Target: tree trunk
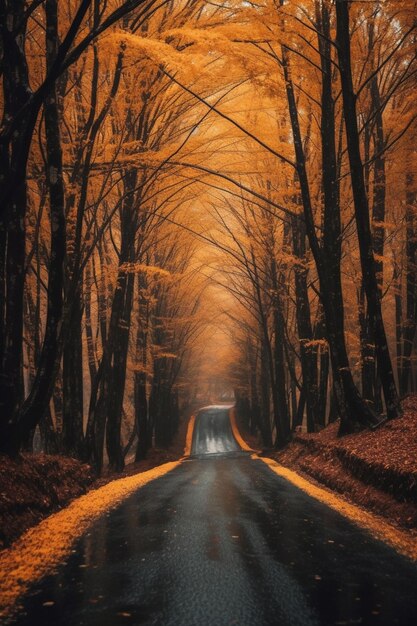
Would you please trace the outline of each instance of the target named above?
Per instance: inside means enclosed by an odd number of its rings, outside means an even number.
[[[25,0],[17,0],[12,3],[0,3],[0,24],[2,40],[2,61],[4,96],[2,128],[0,135],[0,256],[1,283],[0,294],[1,321],[0,356],[0,451],[16,454],[19,448],[19,439],[15,419],[16,413],[22,398],[20,381],[22,362],[24,274],[25,246],[25,220],[27,200],[26,167],[32,133],[36,119],[28,112],[23,116],[19,125],[11,135],[7,131],[10,120],[16,112],[21,110],[28,101],[31,95],[28,76],[28,67],[25,52],[26,24],[24,18],[26,4]]]
[[[261,400],[261,434],[264,445],[268,448],[272,447],[272,438],[270,422],[270,392],[268,356],[264,337],[261,340],[260,374]]]
[[[378,370],[381,379],[387,411],[388,418],[394,418],[401,414],[401,407],[397,393],[382,315],[380,293],[377,279],[370,223],[368,200],[366,192],[362,160],[361,156],[356,111],[356,98],[353,88],[351,65],[349,21],[349,4],[342,0],[336,0],[337,32],[336,36],[339,65],[342,87],[343,105],[350,169],[355,215],[359,246],[363,283],[367,301],[370,324],[374,329]]]
[[[149,447],[148,426],[148,406],[146,388],[146,374],[143,372],[137,372],[135,375],[134,402],[136,426],[138,439],[135,457],[136,462],[146,458]]]
[[[126,367],[130,333],[130,328],[134,281],[134,274],[128,272],[125,278],[123,287],[119,284],[117,288],[123,289],[123,294],[122,311],[119,321],[117,332],[113,346],[113,356],[111,369],[109,373],[109,392],[107,416],[107,420],[106,443],[110,469],[120,472],[124,467],[124,460],[121,442],[121,423],[126,376]]]
[[[67,455],[80,459],[84,458],[83,407],[83,357],[82,334],[82,322],[83,308],[80,287],[76,291],[71,303],[71,318],[68,325],[63,353],[63,449]]]
[[[336,393],[339,414],[341,419],[340,434],[352,432],[357,424],[373,425],[378,421],[363,401],[354,383],[347,354],[344,333],[344,312],[340,271],[341,242],[340,209],[338,199],[338,192],[334,126],[334,105],[331,93],[330,71],[323,74],[322,119],[322,143],[324,206],[323,249],[317,239],[304,152],[293,85],[291,81],[288,52],[283,46],[282,51],[282,60],[296,159],[296,165],[299,181],[307,234],[319,276],[321,300],[325,316],[328,340],[332,365],[334,389]]]
[[[275,444],[276,448],[282,448],[288,443],[291,437],[290,418],[287,399],[286,382],[286,374],[284,353],[285,335],[285,327],[282,298],[280,292],[280,281],[277,275],[277,271],[275,259],[271,260],[271,272],[273,295],[274,348],[273,347],[274,374],[274,380],[270,383],[274,385],[273,394],[274,413],[277,430]]]
[[[259,394],[258,395],[257,373],[258,365],[253,342],[250,338],[248,341],[248,354],[249,372],[250,418],[250,431],[252,435],[255,435],[258,429],[261,431],[260,417]]]
[[[306,234],[304,221],[299,217],[293,216],[292,221],[292,228],[293,250],[295,256],[299,261],[294,269],[295,278],[296,312],[297,326],[299,339],[303,385],[307,415],[307,424],[308,432],[314,432],[317,415],[318,392],[317,385],[317,364],[316,355],[308,343],[312,341],[313,335],[307,280],[308,272],[306,265],[306,249],[305,242]]]
[[[63,292],[65,245],[66,239],[64,205],[64,192],[62,168],[62,156],[57,97],[54,89],[45,100],[44,106],[47,161],[47,180],[50,204],[50,217],[51,247],[48,286],[47,318],[44,339],[35,380],[30,393],[19,412],[18,421],[19,432],[21,437],[36,426],[48,408],[52,393],[62,347],[62,336],[61,331],[63,312]],[[58,29],[57,0],[47,0],[45,5],[46,17],[46,35],[47,64],[50,68],[54,62],[58,47]]]
[[[322,307],[320,307],[317,325],[315,331],[315,337],[321,342],[319,349],[319,360],[320,366],[318,386],[318,395],[316,417],[316,422],[322,429],[326,424],[326,414],[329,374],[329,352],[326,334],[326,331]]]

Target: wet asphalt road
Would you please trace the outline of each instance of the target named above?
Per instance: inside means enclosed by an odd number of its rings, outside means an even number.
[[[273,473],[264,463],[241,451],[232,434],[226,409],[206,409],[197,416],[191,458],[169,473],[140,489],[115,510],[98,521],[76,545],[73,554],[57,573],[43,580],[26,599],[23,612],[14,624],[21,626],[55,625],[60,626],[114,626],[136,624],[176,626],[271,625],[289,626],[327,624],[417,625],[417,566],[360,530],[340,515],[310,497]]]

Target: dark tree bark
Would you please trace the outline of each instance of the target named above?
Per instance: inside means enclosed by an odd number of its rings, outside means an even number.
[[[321,429],[326,425],[326,412],[328,391],[329,379],[329,364],[330,366],[329,351],[327,341],[324,315],[322,307],[320,306],[314,337],[321,342],[319,348],[319,364],[318,395],[316,417],[316,422]]]
[[[20,427],[12,426],[21,399],[20,387],[23,329],[24,259],[25,255],[25,223],[27,203],[27,191],[26,180],[28,156],[40,108],[45,102],[45,124],[49,129],[49,145],[46,150],[55,152],[61,148],[52,145],[54,141],[52,128],[55,124],[53,110],[56,106],[55,82],[62,71],[62,64],[91,1],[83,0],[62,45],[57,48],[57,37],[52,42],[53,16],[55,9],[52,3],[44,5],[50,20],[49,33],[51,49],[47,56],[48,73],[45,81],[35,93],[31,92],[29,85],[28,68],[25,52],[25,40],[27,21],[25,12],[26,4],[23,0],[1,1],[0,6],[0,19],[3,48],[3,66],[5,107],[0,139],[1,176],[0,181],[0,237],[6,245],[1,254],[5,253],[5,260],[0,265],[4,269],[0,293],[7,294],[6,300],[0,307],[3,313],[0,364],[0,411],[1,417],[0,428],[5,428],[1,441],[5,443],[10,439],[10,449],[16,451],[19,446],[18,431],[30,427],[29,423],[36,419],[35,412],[44,409],[45,401],[39,398],[45,395],[47,383],[43,375],[35,381],[36,394],[32,394],[16,419],[20,422]],[[48,159],[51,163],[48,173],[50,197],[59,195],[59,171],[55,170],[60,157],[48,155]],[[61,220],[56,214],[51,217],[51,223]],[[49,315],[50,324],[54,325],[53,314],[50,310]],[[50,362],[51,355],[44,354],[44,358]],[[59,249],[53,252],[59,256]]]
[[[63,365],[62,369],[63,383],[63,432],[62,443],[65,454],[80,459],[84,458],[83,406],[84,385],[83,372],[82,318],[84,309],[79,285],[71,302],[71,319],[66,324],[66,335],[63,353]]]
[[[138,439],[135,456],[135,461],[139,461],[146,458],[147,453],[149,449],[148,422],[148,403],[146,387],[146,376],[144,372],[135,372],[134,391],[135,420],[136,424]]]
[[[269,279],[269,287],[272,287],[272,307],[274,336],[279,338],[273,342],[270,337],[267,308],[264,295],[268,287],[261,284],[259,273],[258,263],[253,248],[251,248],[251,268],[250,273],[257,310],[260,328],[262,335],[262,358],[266,358],[265,365],[267,369],[262,371],[261,377],[265,375],[266,370],[269,380],[269,386],[263,381],[263,394],[269,388],[272,400],[272,410],[276,433],[275,441],[280,446],[285,444],[281,443],[289,437],[289,417],[286,421],[283,403],[287,399],[282,397],[282,385],[285,390],[285,377],[280,364],[280,352],[283,348],[283,344],[280,340],[280,336],[283,336],[283,329],[280,323],[278,284],[278,277],[272,278],[272,273],[276,271],[275,260],[266,260],[265,264]],[[268,415],[268,428],[270,432],[269,418],[270,410],[268,396],[268,409],[266,405],[266,396],[262,401],[262,419],[265,430],[265,437],[272,439],[272,432],[267,436],[264,416]],[[276,365],[284,377],[278,383],[275,373]]]
[[[373,124],[367,123],[365,131],[365,160],[370,161],[370,140],[373,135],[374,152],[373,163],[373,185],[372,232],[373,246],[376,257],[375,261],[376,277],[381,298],[383,289],[383,263],[385,228],[384,229],[386,184],[384,148],[385,150],[385,141],[382,112],[382,105],[379,86],[378,75],[374,74],[369,84],[370,98],[370,118]],[[382,406],[379,381],[377,375],[375,355],[375,341],[373,321],[369,316],[365,301],[365,288],[363,284],[359,293],[359,318],[361,333],[362,391],[364,397],[378,413],[382,412]],[[368,28],[368,50],[372,60],[371,71],[374,72],[375,43],[374,30],[374,19],[371,19]],[[365,193],[369,194],[369,181],[370,167],[368,163],[364,169]]]
[[[90,263],[88,263],[86,267],[86,283],[84,291],[85,326],[87,349],[90,378],[91,385],[97,374],[95,346],[93,334],[91,312],[91,272]]]
[[[79,189],[79,197],[76,208],[75,227],[69,238],[65,280],[65,292],[67,307],[65,323],[63,361],[63,445],[66,453],[81,459],[85,457],[83,427],[83,370],[82,329],[83,301],[82,286],[83,282],[82,257],[82,236],[84,215],[87,202],[88,184],[93,152],[97,136],[108,113],[119,88],[123,61],[123,50],[118,54],[114,76],[110,92],[97,115],[97,95],[99,68],[97,53],[94,48],[94,56],[91,91],[91,108],[81,133],[79,146],[76,152],[71,181],[72,185],[77,185]],[[66,213],[73,213],[77,195],[73,192],[68,199]],[[94,11],[93,21],[96,26],[98,22],[98,5],[96,1]]]
[[[349,363],[344,336],[344,312],[340,271],[341,245],[341,231],[337,166],[334,127],[334,104],[331,88],[331,72],[329,68],[323,70],[322,87],[322,120],[321,124],[322,142],[324,212],[323,229],[323,242],[321,247],[317,238],[306,166],[306,161],[299,123],[297,106],[291,76],[287,49],[282,47],[282,60],[296,159],[296,167],[299,180],[306,230],[312,252],[315,260],[320,282],[320,295],[326,322],[327,335],[332,363],[333,383],[338,405],[338,409],[341,420],[340,434],[353,431],[356,424],[374,425],[378,421],[363,401],[354,383]],[[331,67],[331,57],[322,53],[323,61]]]
[[[253,345],[253,341],[249,336],[248,341],[248,353],[249,375],[249,387],[250,409],[250,431],[252,435],[256,434],[257,430],[261,431],[259,397],[257,374],[258,366],[255,350],[255,346]]]
[[[349,6],[347,2],[340,0],[336,0],[337,34],[336,38],[340,73],[342,86],[343,106],[354,204],[362,273],[362,278],[367,301],[368,313],[370,324],[374,331],[378,371],[381,379],[388,418],[394,418],[401,414],[401,407],[395,383],[382,314],[381,305],[381,297],[376,272],[368,203],[361,155],[356,112],[356,97],[353,87],[351,64],[349,20]]]
[[[48,63],[48,70],[44,80],[35,92],[31,93],[25,49],[28,10],[26,0],[0,0],[0,33],[1,37],[4,103],[4,113],[0,130],[0,345],[0,446],[3,451],[16,452],[19,446],[19,429],[25,430],[45,409],[45,398],[47,394],[47,384],[43,373],[36,379],[34,392],[22,408],[21,380],[22,360],[25,236],[25,222],[27,207],[27,189],[26,182],[28,157],[40,109],[44,105],[49,128],[54,124],[51,111],[56,104],[56,82],[65,70],[77,60],[90,44],[103,32],[146,0],[126,0],[74,45],[81,26],[93,0],[81,0],[61,44],[52,43],[54,58],[53,63]],[[50,184],[55,185],[56,171],[54,163],[48,174]],[[48,339],[46,347],[51,348],[50,354],[43,353],[48,365],[52,358],[52,344]],[[56,324],[49,311],[50,324],[48,332],[55,334],[50,325]],[[53,2],[46,11],[53,12]],[[53,142],[50,132],[50,150]],[[50,279],[55,280],[51,272]]]
[[[20,393],[21,387],[20,383],[22,360],[24,273],[25,247],[25,216],[27,200],[26,165],[32,132],[35,122],[33,115],[27,112],[13,134],[6,137],[0,132],[0,197],[1,201],[0,218],[0,299],[1,324],[0,353],[0,451],[16,453],[19,447],[18,433],[15,423],[16,412],[21,401]],[[2,58],[4,105],[2,129],[5,129],[15,113],[26,105],[31,96],[28,75],[28,68],[25,52],[26,23],[23,18],[26,4],[24,0],[9,1],[4,0],[0,1],[0,25],[2,41]],[[14,180],[13,195],[7,194],[10,184]]]
[[[87,443],[88,453],[98,474],[102,471],[104,434],[106,428],[106,444],[110,468],[116,471],[123,471],[124,460],[121,442],[121,422],[126,373],[126,364],[129,341],[134,279],[131,267],[135,260],[135,240],[137,228],[137,205],[141,203],[139,197],[132,192],[136,188],[137,173],[132,171],[125,174],[124,183],[125,199],[120,211],[120,229],[121,243],[118,274],[113,296],[109,326],[105,338],[102,358],[92,388],[87,429]]]
[[[118,283],[116,290],[121,289],[122,293],[121,311],[118,322],[118,329],[111,329],[110,333],[114,334],[113,351],[111,368],[108,374],[108,393],[106,444],[110,469],[120,472],[124,467],[124,459],[121,441],[121,423],[126,376],[126,365],[130,333],[134,280],[134,274],[128,272]]]
[[[51,246],[48,285],[47,316],[44,338],[37,371],[31,390],[19,413],[18,420],[19,433],[21,437],[34,428],[48,409],[62,347],[63,288],[66,233],[65,229],[64,196],[62,161],[58,106],[56,91],[52,90],[44,105],[47,163],[47,179],[50,209],[50,238]],[[52,67],[56,58],[58,47],[58,27],[57,0],[46,0],[45,8],[46,16],[46,43],[48,68]]]
[[[262,439],[265,447],[270,448],[272,447],[272,438],[270,422],[270,375],[268,363],[269,359],[267,346],[265,344],[265,339],[261,328],[261,335],[260,374],[260,383],[261,415],[260,413],[261,431]]]
[[[274,333],[273,360],[274,365],[273,369],[274,373],[273,386],[272,395],[273,393],[274,413],[277,430],[275,444],[276,448],[282,448],[288,443],[291,437],[290,418],[287,399],[286,382],[286,374],[284,350],[285,339],[285,325],[283,313],[283,305],[281,292],[282,277],[280,281],[277,272],[276,261],[272,257],[271,264],[271,274],[273,294],[272,298]]]
[[[306,265],[306,247],[305,243],[306,235],[304,220],[295,215],[292,219],[292,238],[294,255],[299,261],[294,269],[295,277],[296,309],[296,317],[300,348],[303,387],[307,414],[307,424],[308,432],[314,432],[317,419],[318,394],[317,383],[317,363],[316,354],[308,344],[313,340],[313,334],[307,281],[308,271]],[[297,416],[297,424],[299,419]]]

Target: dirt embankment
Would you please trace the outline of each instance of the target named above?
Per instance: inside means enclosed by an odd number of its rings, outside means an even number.
[[[61,509],[74,499],[115,479],[146,471],[166,462],[178,460],[183,454],[189,417],[181,421],[178,431],[171,446],[167,449],[153,448],[145,460],[127,465],[124,472],[116,474],[106,471],[98,480],[93,473],[91,467],[76,460],[60,456],[23,454],[18,460],[12,460],[7,457],[0,457],[0,550],[11,545],[22,533],[52,513]]]
[[[73,499],[85,493],[92,485],[94,478],[90,467],[72,459],[57,456],[25,454],[17,460],[12,460],[7,457],[2,457],[0,461],[0,549],[8,546],[26,530],[52,512],[57,510]]]
[[[402,417],[388,422],[375,431],[365,431],[342,437],[337,437],[338,423],[332,424],[319,433],[311,434],[296,434],[285,450],[279,452],[267,450],[261,454],[267,456],[340,494],[348,500],[386,518],[395,525],[410,530],[417,535],[417,395],[413,395],[403,401],[404,413]],[[257,448],[256,442],[251,437],[249,442],[252,447]]]

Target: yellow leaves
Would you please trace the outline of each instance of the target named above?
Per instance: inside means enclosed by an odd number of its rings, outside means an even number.
[[[159,63],[170,56],[172,49],[165,43],[150,37],[142,37],[136,34],[132,34],[125,31],[118,31],[116,30],[105,37],[101,39],[101,45],[106,47],[109,51],[109,46],[115,50],[120,50],[122,46],[128,61],[133,60],[138,63],[142,58],[151,59]]]
[[[165,31],[164,36],[166,42],[180,50],[193,45],[204,50],[209,52],[212,51],[217,53],[223,49],[227,50],[230,43],[230,39],[221,34],[218,29],[212,30],[204,30],[188,27],[190,28],[178,28]]]
[[[229,20],[221,24],[217,22],[214,27],[201,26],[197,28],[189,26],[167,30],[163,34],[165,41],[177,49],[193,55],[197,53],[213,54],[217,56],[227,54],[244,55],[248,56],[248,47],[241,44],[247,44],[271,41],[271,31],[261,21],[254,19],[248,19],[247,24],[241,15],[237,21]]]
[[[119,265],[119,271],[126,273],[134,273],[136,274],[142,272],[146,274],[151,277],[159,278],[168,277],[170,276],[170,272],[163,268],[155,266],[145,264],[137,262],[128,262]]]
[[[101,40],[101,45],[112,48],[115,54],[123,45],[124,51],[124,65],[132,71],[136,65],[142,73],[144,68],[143,63],[147,60],[151,65],[157,69],[161,66],[166,66],[173,70],[186,69],[189,74],[194,66],[201,68],[206,61],[205,55],[193,55],[193,59],[191,63],[189,58],[185,57],[171,45],[162,40],[150,37],[143,37],[123,31],[116,31]]]

